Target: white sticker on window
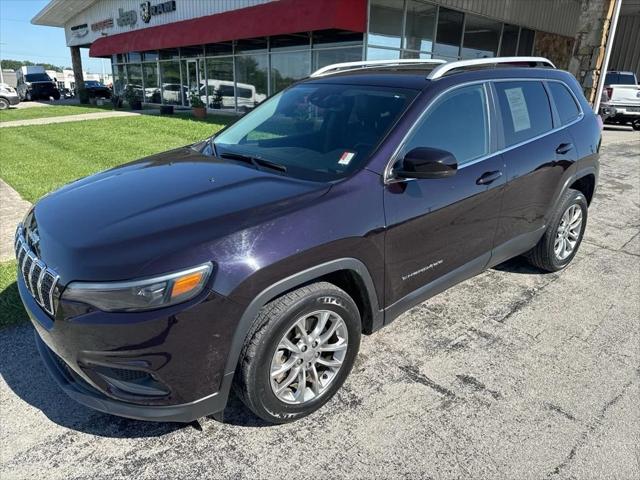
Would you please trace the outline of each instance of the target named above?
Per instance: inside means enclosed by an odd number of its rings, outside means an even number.
[[[338,164],[343,165],[349,165],[349,164],[354,157],[356,153],[354,152],[344,151],[338,162]]]
[[[514,131],[517,132],[531,128],[531,124],[526,102],[524,96],[522,88],[515,88],[505,89],[505,92],[511,113]]]

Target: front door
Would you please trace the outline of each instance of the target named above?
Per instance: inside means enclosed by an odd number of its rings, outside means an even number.
[[[385,302],[391,319],[398,313],[450,285],[481,271],[489,261],[501,208],[504,180],[504,163],[501,155],[493,154],[495,141],[490,135],[489,122],[490,108],[488,84],[479,83],[450,90],[429,106],[427,111],[404,143],[399,153],[400,160],[407,152],[419,147],[432,147],[452,152],[458,161],[458,170],[453,176],[437,179],[420,179],[387,184],[384,195],[385,212],[388,225],[385,244],[386,262]]]
[[[190,60],[186,62],[187,68],[187,100],[186,98],[187,105],[192,106],[191,99],[192,95],[200,96],[200,90],[202,83],[200,77],[199,60]]]

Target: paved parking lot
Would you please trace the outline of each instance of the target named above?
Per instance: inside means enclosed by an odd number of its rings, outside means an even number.
[[[380,332],[364,339],[359,359],[345,387],[323,410],[308,418],[285,426],[265,426],[249,415],[235,399],[229,408],[227,425],[207,419],[201,431],[191,426],[143,423],[107,416],[75,404],[61,393],[45,372],[34,346],[32,328],[27,324],[0,332],[1,478],[95,479],[134,478],[343,478],[620,479],[640,479],[640,133],[621,129],[605,131],[600,186],[591,209],[586,239],[573,263],[561,274],[542,274],[516,259],[464,283],[413,309]]]

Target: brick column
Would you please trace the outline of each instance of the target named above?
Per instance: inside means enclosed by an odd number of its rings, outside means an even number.
[[[90,102],[86,94],[84,81],[82,67],[82,63],[80,51],[80,48],[76,46],[72,46],[70,49],[71,53],[72,65],[74,76],[75,90],[76,94],[80,100],[80,103],[87,104]]]
[[[587,100],[593,105],[605,54],[605,48],[615,4],[615,0],[581,0],[581,14],[579,18],[572,57],[569,63],[569,71],[574,74],[582,86]]]

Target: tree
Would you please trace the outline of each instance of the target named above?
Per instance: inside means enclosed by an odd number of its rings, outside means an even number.
[[[3,59],[1,61],[2,69],[18,70],[22,66],[30,66],[39,65],[43,66],[47,70],[63,71],[63,67],[61,67],[48,63],[36,63],[29,61],[25,60],[21,60]]]

